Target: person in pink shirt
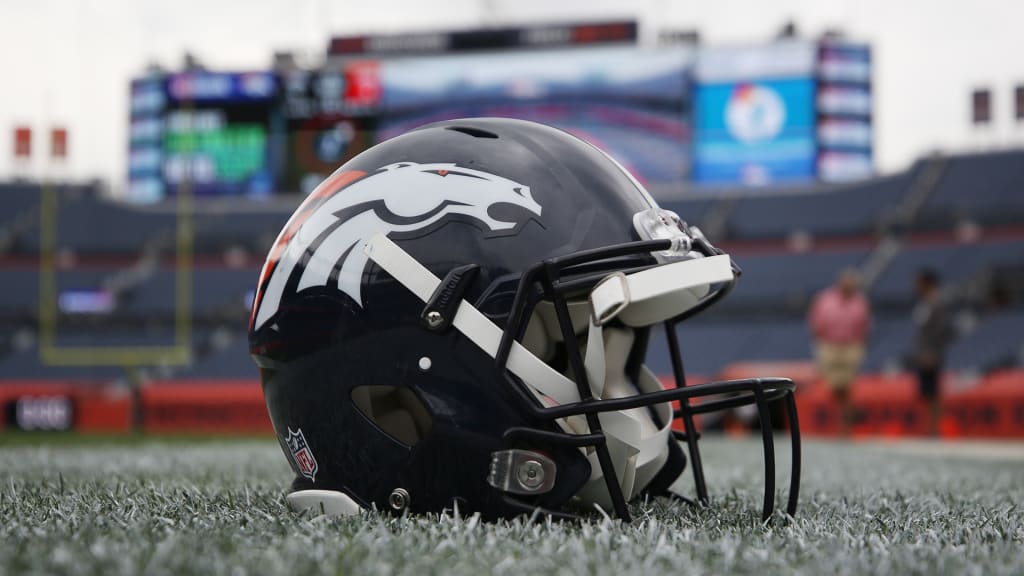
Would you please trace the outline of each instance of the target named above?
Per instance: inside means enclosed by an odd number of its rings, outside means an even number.
[[[871,318],[870,304],[860,289],[859,273],[852,269],[845,269],[840,274],[835,283],[816,295],[810,307],[808,318],[809,327],[814,343],[816,360],[820,371],[841,406],[841,430],[844,435],[848,435],[852,421],[852,414],[848,391],[858,372],[864,357],[867,337],[870,328]]]

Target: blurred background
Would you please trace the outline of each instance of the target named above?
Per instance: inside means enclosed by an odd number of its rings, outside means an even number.
[[[458,0],[441,3],[394,0],[369,2],[285,1],[0,0],[0,284],[0,426],[7,431],[265,433],[271,430],[245,337],[249,306],[259,269],[275,236],[306,193],[335,168],[369,146],[430,121],[467,116],[508,116],[546,122],[588,139],[618,158],[660,201],[732,254],[745,272],[737,290],[710,312],[679,328],[690,381],[772,374],[798,379],[802,429],[810,434],[1024,437],[1024,68],[1023,5],[1008,1],[852,0],[770,2]],[[845,270],[867,311],[812,310]],[[864,352],[835,376],[820,346],[835,338]],[[672,372],[662,343],[654,342],[648,362],[660,375]],[[706,425],[741,431],[747,423],[740,414]],[[921,291],[922,271],[937,276],[936,291]],[[934,395],[922,380],[937,372]],[[926,347],[929,334],[941,334],[941,343]]]

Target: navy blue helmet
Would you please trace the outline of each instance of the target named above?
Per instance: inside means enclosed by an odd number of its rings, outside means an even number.
[[[748,404],[758,408],[765,449],[766,475],[764,517],[774,509],[774,450],[769,403],[782,402],[793,437],[793,466],[787,512],[795,513],[799,475],[799,440],[792,381],[778,377],[686,385],[675,326],[729,293],[740,270],[696,228],[659,206],[631,175],[597,147],[559,130],[527,121],[488,118],[446,121],[425,126],[375,146],[346,163],[313,191],[285,225],[266,261],[255,293],[249,337],[274,429],[296,477],[287,500],[296,507],[343,514],[368,509],[417,513],[438,512],[454,506],[490,519],[537,511],[562,518],[601,508],[629,520],[628,502],[642,495],[677,497],[669,489],[691,461],[698,501],[707,501],[694,416]],[[665,330],[676,386],[666,386],[644,365],[653,330]]]

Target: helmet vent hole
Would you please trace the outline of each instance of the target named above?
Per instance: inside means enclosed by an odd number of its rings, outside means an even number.
[[[496,139],[500,136],[492,132],[477,128],[462,126],[455,126],[453,127],[447,127],[446,129],[466,134],[476,138],[485,138]]]
[[[414,392],[410,388],[385,385],[369,385],[353,388],[351,395],[351,399],[361,414],[383,432],[399,442],[408,446],[416,445],[431,429],[432,420],[430,412]]]

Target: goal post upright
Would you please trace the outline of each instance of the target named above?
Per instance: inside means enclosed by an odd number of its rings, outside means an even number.
[[[184,178],[177,188],[176,208],[174,317],[173,322],[173,344],[150,346],[121,345],[115,346],[67,346],[56,343],[59,321],[57,277],[58,265],[59,195],[57,183],[51,178],[44,176],[41,187],[39,225],[40,229],[38,325],[40,362],[44,365],[94,367],[100,366],[137,367],[151,365],[186,365],[192,361],[192,285],[194,217],[193,189],[190,177]]]

